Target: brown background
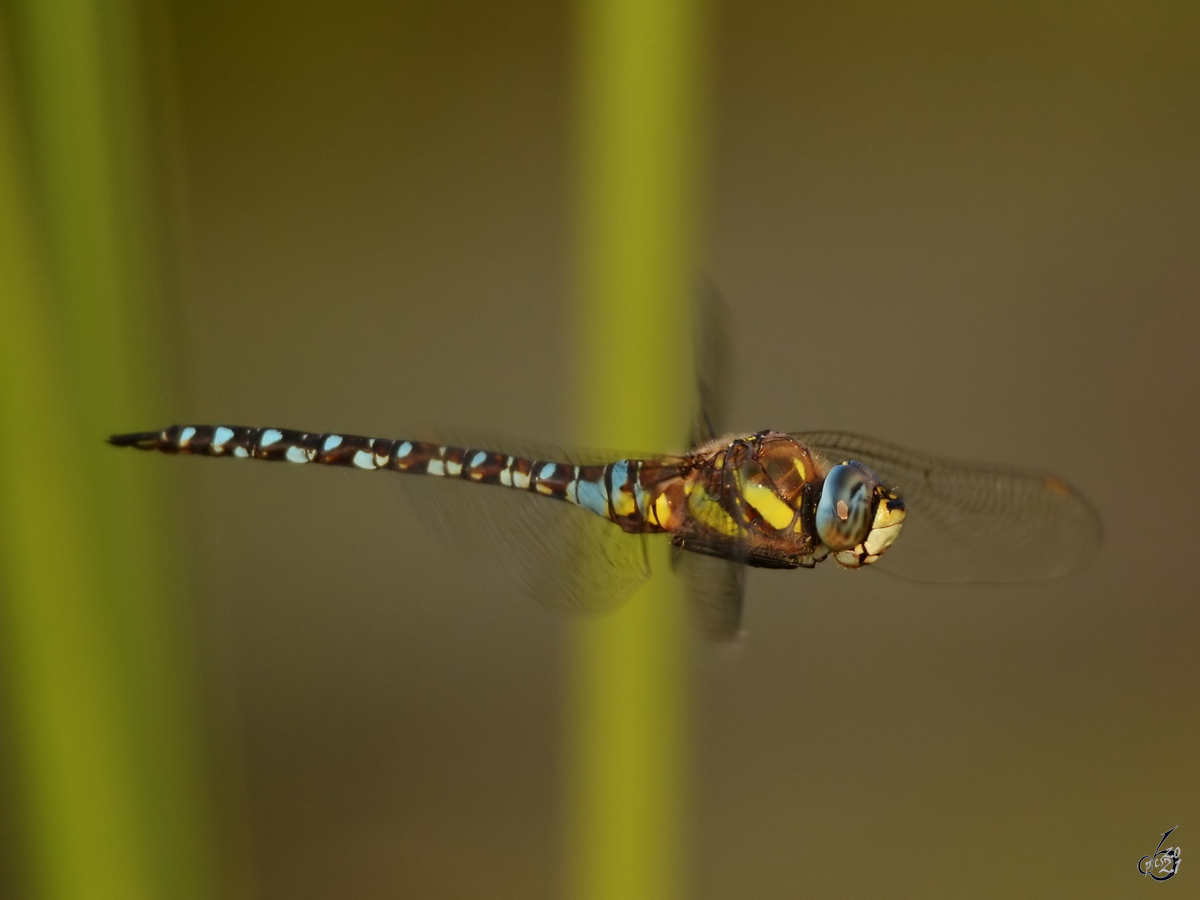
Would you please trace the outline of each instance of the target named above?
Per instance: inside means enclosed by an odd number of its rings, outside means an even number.
[[[747,2],[720,6],[714,16],[708,241],[700,261],[734,311],[737,428],[846,428],[948,455],[1048,468],[1075,481],[1100,509],[1108,536],[1101,558],[1067,581],[1008,588],[921,587],[869,572],[751,573],[747,642],[731,654],[695,647],[691,897],[1129,897],[1147,884],[1133,868],[1172,824],[1186,853],[1200,847],[1198,612],[1193,561],[1197,545],[1197,289],[1200,285],[1200,7],[1182,2],[1020,4]],[[185,244],[181,421],[261,424],[403,437],[427,424],[561,441],[568,439],[571,177],[570,7],[515,0],[498,4],[180,3],[173,20]],[[234,772],[227,808],[247,810],[249,861],[262,897],[551,897],[560,893],[564,623],[422,528],[392,480],[353,473],[138,457],[137,464],[171,467],[197,511],[192,569],[219,724]]]

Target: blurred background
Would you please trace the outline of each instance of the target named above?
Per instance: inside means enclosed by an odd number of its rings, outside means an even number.
[[[90,19],[105,82],[92,90],[55,56],[83,40],[70,19],[11,1],[2,3],[6,281],[29,286],[23,322],[46,343],[6,341],[5,519],[0,523],[7,601],[0,769],[0,896],[85,896],[52,855],[57,807],[28,785],[47,784],[78,801],[87,787],[54,781],[46,759],[73,741],[76,714],[130,723],[136,765],[112,763],[140,797],[129,817],[176,849],[125,865],[103,849],[119,819],[99,794],[71,824],[116,871],[155,870],[145,897],[562,897],[565,743],[572,623],[542,608],[425,526],[394,481],[352,473],[121,454],[100,443],[107,434],[187,422],[271,425],[405,438],[427,426],[571,442],[575,9],[568,3],[118,3]],[[750,572],[745,640],[731,652],[688,639],[684,897],[1127,897],[1149,885],[1134,869],[1170,826],[1183,849],[1199,848],[1200,616],[1194,567],[1200,487],[1194,468],[1200,393],[1200,7],[1181,1],[1091,3],[719,3],[708,12],[698,266],[725,295],[736,354],[734,427],[854,430],[938,454],[1047,469],[1070,479],[1099,509],[1107,534],[1101,557],[1070,578],[1036,585],[931,588],[868,571]],[[39,659],[34,633],[82,659],[89,638],[68,605],[41,622],[22,591],[24,535],[52,535],[65,597],[100,570],[160,587],[152,604],[117,604],[113,685],[46,725],[47,744],[25,739],[44,711],[25,674]],[[84,141],[54,128],[91,119],[116,177],[71,220],[74,164],[45,148]],[[86,499],[97,538],[61,533],[54,514]],[[89,236],[111,229],[119,272],[90,264]],[[686,326],[656,320],[627,324],[687,345]],[[33,371],[63,403],[28,401]],[[54,498],[20,500],[37,477]],[[121,713],[106,718],[105,698],[131,696]],[[152,686],[130,673],[165,672]]]

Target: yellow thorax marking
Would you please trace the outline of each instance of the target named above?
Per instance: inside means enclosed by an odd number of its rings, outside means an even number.
[[[739,483],[743,497],[773,528],[781,531],[787,529],[792,523],[795,512],[774,493],[771,489],[752,481],[742,481],[739,476]]]
[[[802,482],[807,482],[807,476],[806,469],[803,462],[800,458],[793,458],[793,464],[797,471]]]
[[[729,536],[736,536],[739,532],[739,528],[727,511],[699,485],[693,482],[686,485],[688,509],[692,516],[703,525],[719,533]]]

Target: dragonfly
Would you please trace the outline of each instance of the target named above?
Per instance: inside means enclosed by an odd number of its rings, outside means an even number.
[[[1100,520],[1088,502],[1062,478],[1041,472],[945,459],[851,433],[837,431],[721,433],[724,333],[708,314],[696,348],[699,404],[687,453],[589,458],[578,454],[518,452],[473,445],[234,425],[176,425],[157,431],[112,435],[110,444],[168,454],[271,461],[428,476],[472,486],[457,495],[476,531],[506,543],[502,557],[523,562],[513,574],[535,595],[551,605],[603,609],[629,595],[650,574],[644,538],[664,534],[672,546],[672,563],[685,578],[703,635],[725,642],[740,637],[746,568],[808,569],[830,559],[844,569],[878,568],[915,581],[1005,583],[1053,578],[1076,570],[1096,552],[1101,540]],[[497,495],[496,487],[534,500],[519,511],[482,502]]]

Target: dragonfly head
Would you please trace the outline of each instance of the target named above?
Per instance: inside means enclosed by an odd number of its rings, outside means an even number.
[[[904,502],[897,492],[886,487],[876,473],[860,462],[851,460],[834,467],[826,474],[815,516],[817,536],[832,551],[839,564],[850,569],[875,562],[898,537],[906,515]]]

